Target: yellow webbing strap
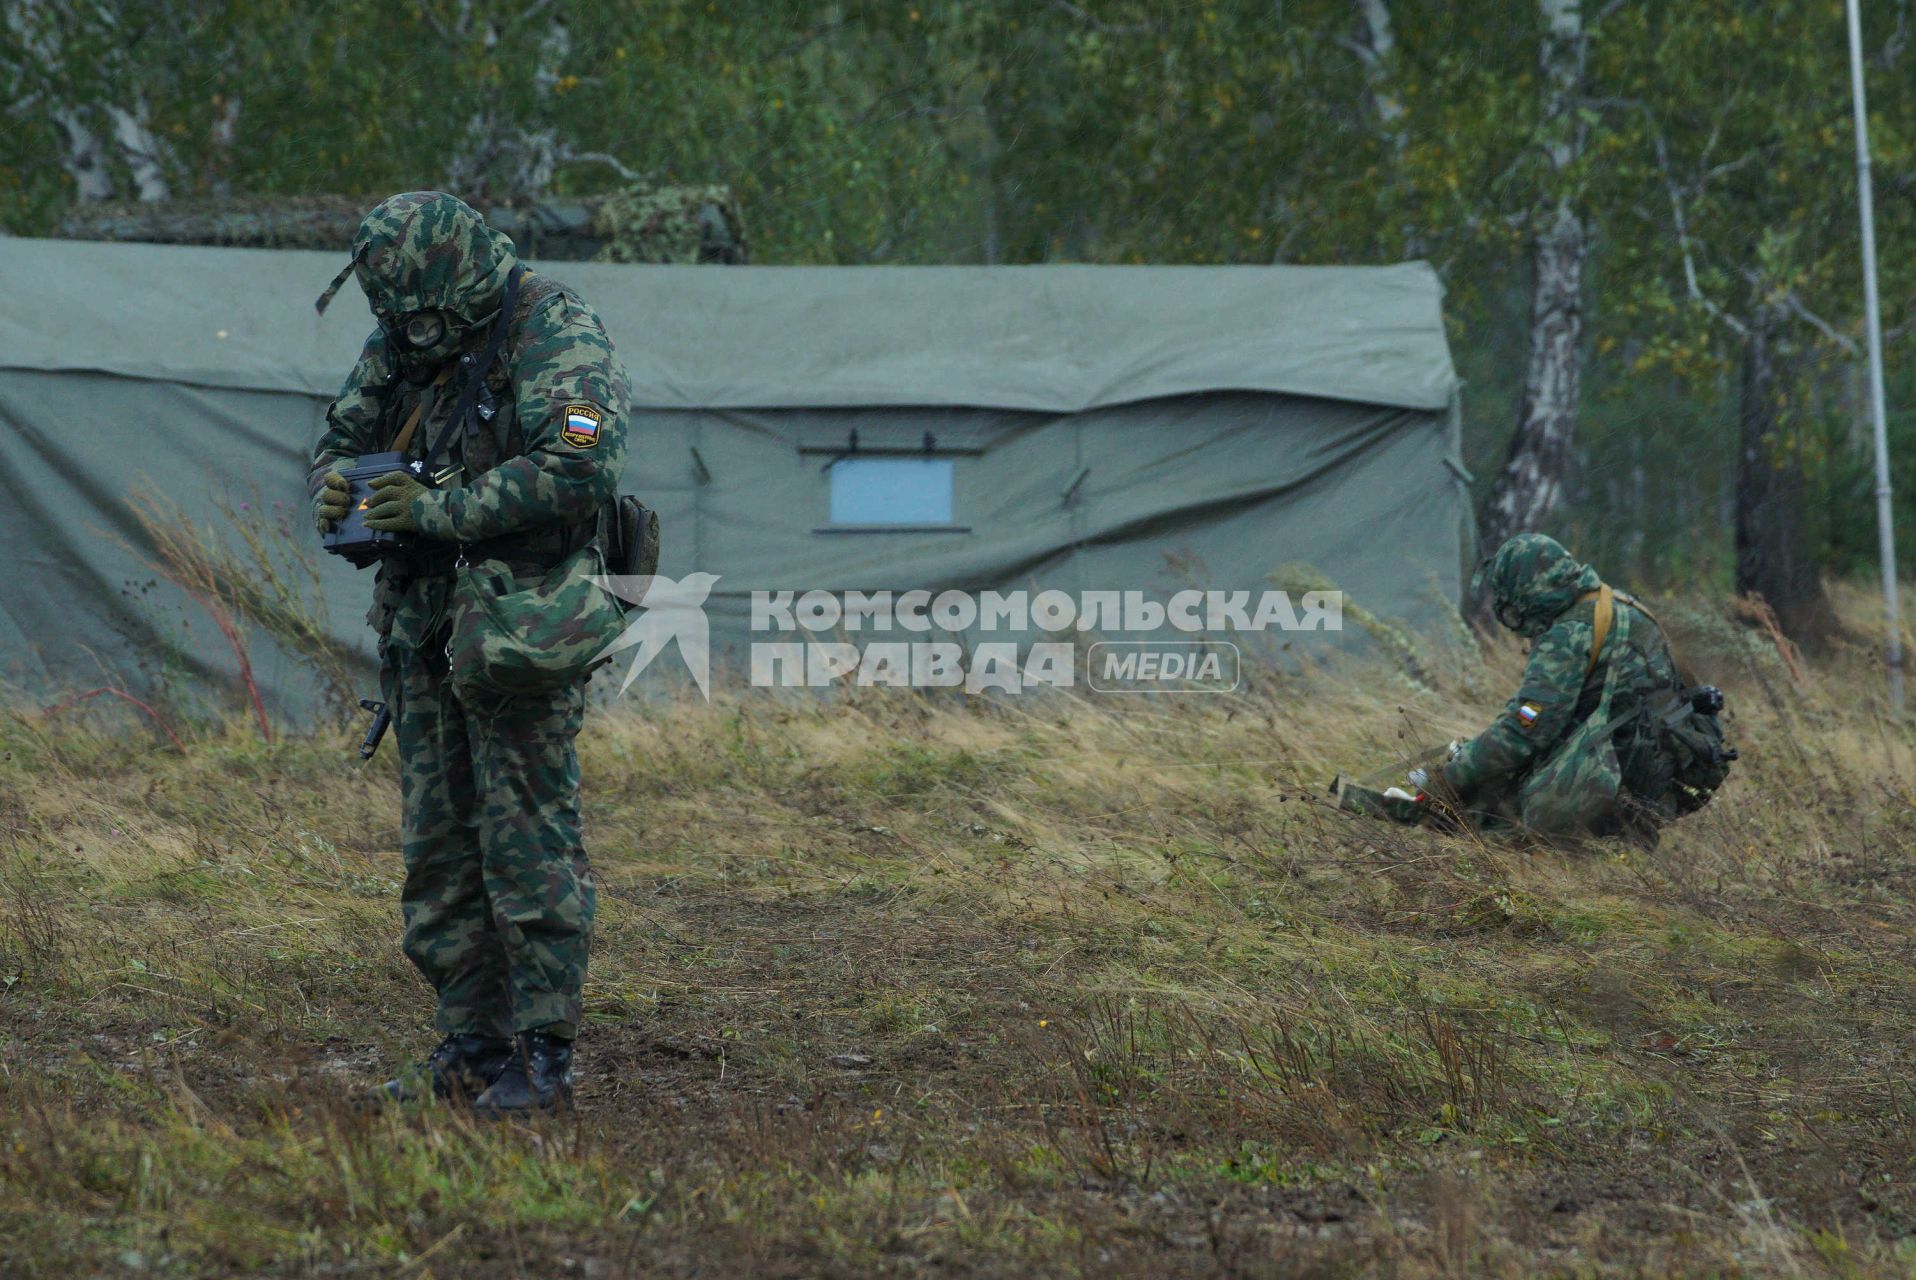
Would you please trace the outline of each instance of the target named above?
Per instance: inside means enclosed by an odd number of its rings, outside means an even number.
[[[1615,600],[1621,599],[1656,625],[1682,684],[1687,687],[1693,683],[1691,676],[1680,660],[1655,614],[1632,595],[1615,592],[1607,584],[1598,590],[1579,597],[1577,603],[1593,599],[1597,601],[1593,626],[1592,648],[1586,671],[1586,681],[1595,670],[1601,651],[1613,624]]]
[[[391,452],[405,453],[428,401],[428,397],[422,394],[416,402],[409,416],[394,439],[391,448]],[[442,387],[449,379],[455,366],[449,361],[430,385],[435,389]]]
[[[1594,598],[1596,602],[1591,648],[1586,670],[1586,681],[1594,671],[1613,624],[1615,605],[1615,593],[1609,585],[1604,584],[1596,591],[1579,597],[1578,603]]]

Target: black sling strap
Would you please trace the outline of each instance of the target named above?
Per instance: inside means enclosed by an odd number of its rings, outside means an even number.
[[[415,475],[431,475],[434,467],[458,430],[472,412],[490,367],[503,348],[517,303],[520,280],[526,269],[522,266],[515,266],[508,278],[500,311],[478,362],[473,366],[454,408],[424,458],[412,468]]]

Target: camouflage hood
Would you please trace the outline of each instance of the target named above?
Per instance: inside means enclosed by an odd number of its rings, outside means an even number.
[[[385,323],[422,311],[434,310],[446,313],[457,327],[471,328],[491,315],[518,256],[509,237],[487,226],[477,211],[451,195],[438,192],[410,192],[388,198],[373,209],[361,223],[352,243],[350,268],[376,315]],[[347,272],[343,272],[316,305],[323,311]]]
[[[1594,569],[1575,559],[1560,543],[1542,534],[1520,534],[1506,541],[1478,570],[1472,584],[1472,595],[1486,591],[1502,624],[1532,639],[1545,631],[1585,593],[1599,589],[1602,581]]]

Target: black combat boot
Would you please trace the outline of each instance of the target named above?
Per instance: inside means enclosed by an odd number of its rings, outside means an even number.
[[[572,1099],[572,1042],[541,1031],[531,1031],[519,1035],[508,1063],[489,1087],[473,1103],[475,1115],[501,1117],[537,1111],[551,1111],[570,1104]]]
[[[505,1038],[469,1033],[447,1036],[418,1069],[405,1073],[385,1083],[380,1090],[385,1099],[402,1102],[414,1101],[425,1096],[424,1084],[429,1076],[431,1094],[441,1099],[469,1101],[479,1096],[497,1079],[513,1057],[514,1042]]]

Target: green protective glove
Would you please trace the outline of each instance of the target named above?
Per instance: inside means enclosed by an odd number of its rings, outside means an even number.
[[[365,524],[372,529],[390,532],[417,532],[418,527],[413,506],[415,500],[431,491],[406,471],[394,471],[374,478],[371,482],[372,495],[365,516]]]
[[[347,483],[339,470],[331,470],[323,476],[313,498],[314,516],[319,533],[328,533],[347,513],[349,500]]]

